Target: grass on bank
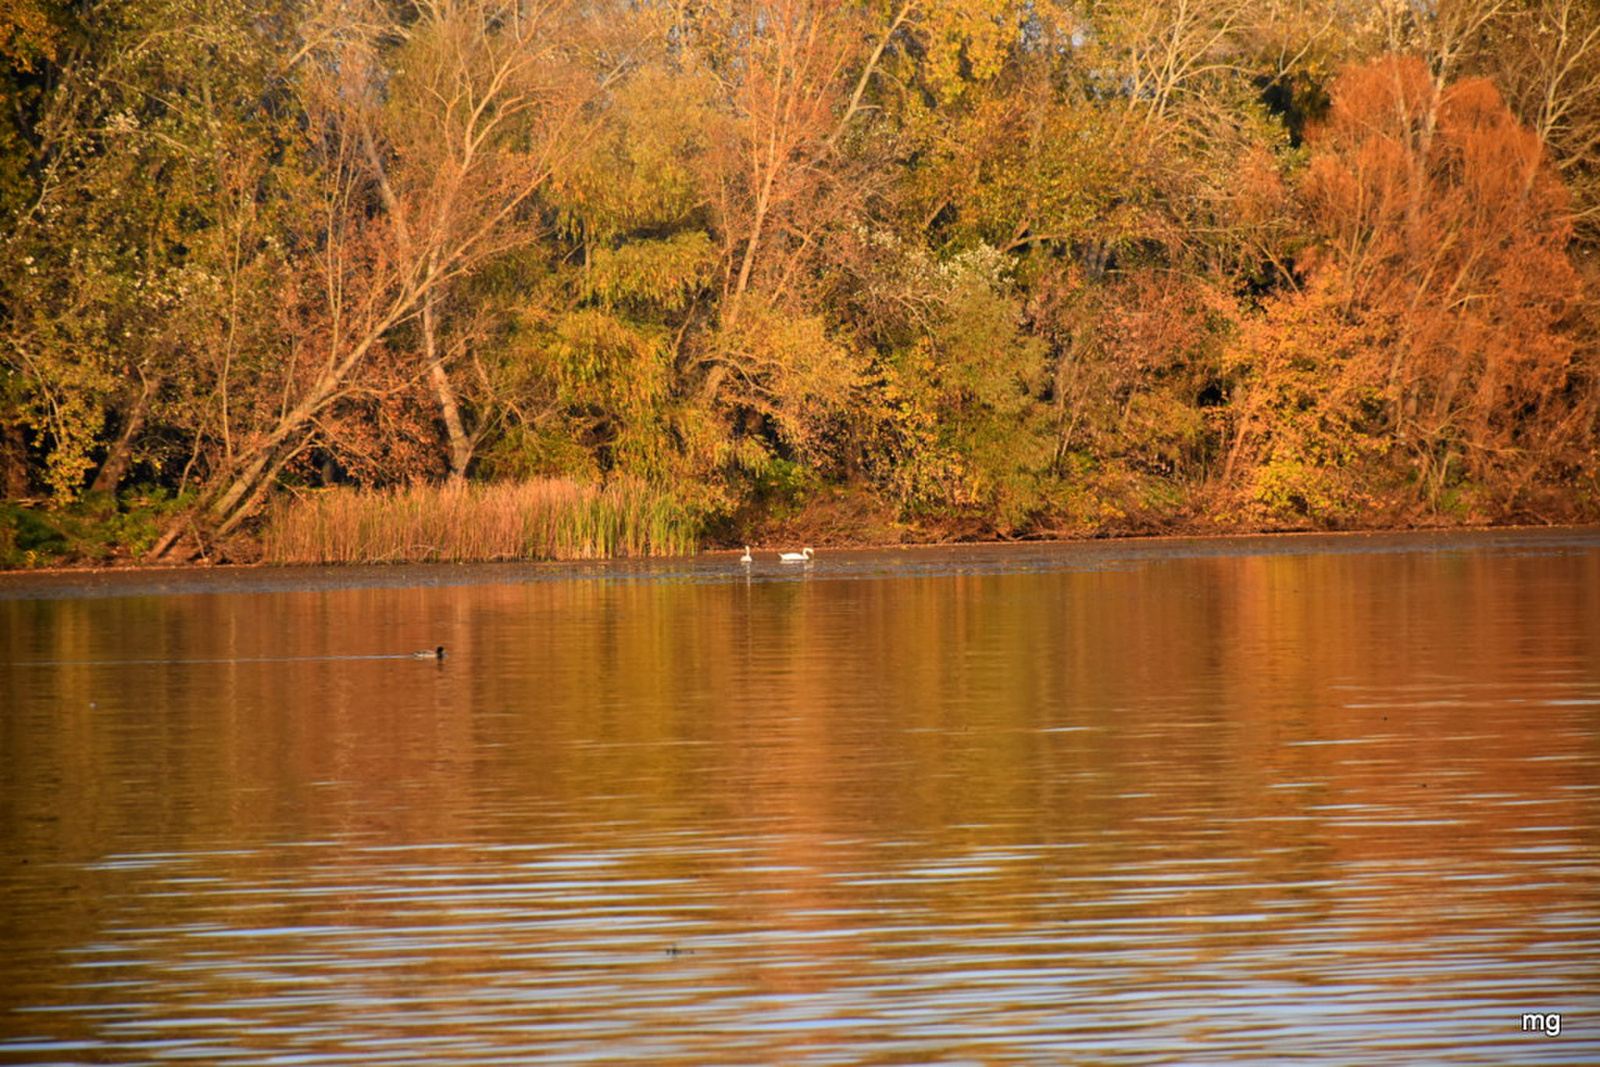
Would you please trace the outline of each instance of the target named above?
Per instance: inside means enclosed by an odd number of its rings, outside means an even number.
[[[698,546],[698,521],[671,492],[639,482],[618,480],[602,486],[552,479],[521,483],[367,490],[341,488],[305,493],[277,503],[263,534],[263,559],[286,564],[488,561],[517,559],[574,560],[692,553]]]

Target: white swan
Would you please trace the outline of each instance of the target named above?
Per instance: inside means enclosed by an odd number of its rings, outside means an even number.
[[[753,563],[753,558],[751,554],[749,546],[744,546],[744,552],[738,561],[744,564],[749,564]]]
[[[812,561],[814,557],[814,553],[812,547],[804,547],[801,552],[783,552],[778,555],[781,562],[790,563],[808,563]]]

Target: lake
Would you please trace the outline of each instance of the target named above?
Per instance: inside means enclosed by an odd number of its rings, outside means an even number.
[[[1600,530],[1573,529],[823,551],[812,565],[780,565],[772,552],[606,563],[0,576],[0,1063],[429,1064],[1154,1064],[1239,1061],[1404,1064],[1600,1063]],[[442,662],[408,655],[442,643]]]

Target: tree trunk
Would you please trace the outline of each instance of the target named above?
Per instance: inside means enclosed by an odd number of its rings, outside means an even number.
[[[22,423],[8,420],[0,424],[0,491],[6,499],[19,499],[28,495],[29,478],[25,432]]]
[[[147,419],[151,400],[160,385],[160,378],[154,380],[144,379],[140,395],[128,413],[121,431],[111,446],[90,487],[91,491],[111,493],[117,489],[131,464],[133,444],[142,430]]]
[[[193,527],[202,515],[211,527],[232,528],[243,515],[254,490],[263,480],[269,469],[276,470],[274,464],[285,441],[309,423],[340,391],[350,370],[381,333],[375,330],[340,367],[329,370],[306,397],[294,408],[280,417],[276,426],[250,453],[247,459],[243,454],[221,473],[215,483],[219,488],[202,499],[195,508],[177,517],[152,547],[148,555],[151,560],[162,560],[182,535]]]
[[[456,393],[444,365],[442,352],[437,339],[436,296],[431,292],[423,304],[422,329],[429,376],[438,400],[447,435],[450,485],[457,486],[465,484],[467,467],[472,457],[473,443],[464,426]]]

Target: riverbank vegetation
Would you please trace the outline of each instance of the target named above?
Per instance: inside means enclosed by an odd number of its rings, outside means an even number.
[[[261,536],[266,561],[278,563],[439,562],[545,559],[578,560],[635,556],[688,554],[697,547],[699,527],[670,494],[643,484],[614,479],[604,487],[562,480],[437,487],[417,486],[384,490],[326,489],[279,500]]]
[[[1580,0],[1447,0],[1425,5],[1354,0],[763,0],[753,3],[593,0],[16,0],[0,17],[0,442],[0,565],[64,558],[390,558],[661,551],[795,534],[810,542],[1580,520],[1600,518],[1600,10]],[[535,532],[559,496],[573,529]]]

